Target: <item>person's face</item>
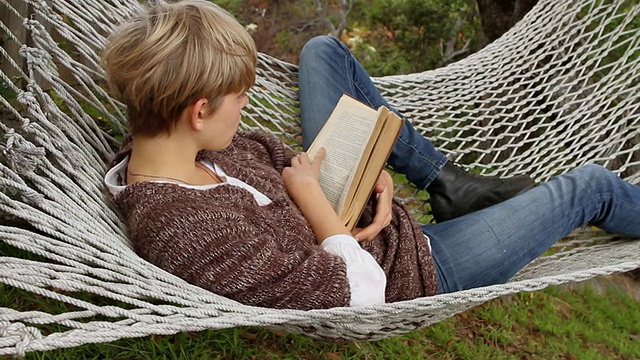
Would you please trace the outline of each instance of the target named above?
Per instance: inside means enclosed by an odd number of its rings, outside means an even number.
[[[208,116],[205,120],[207,143],[207,149],[212,150],[218,150],[226,148],[231,142],[239,126],[241,115],[241,111],[249,102],[246,92],[230,94],[225,96],[217,110]]]

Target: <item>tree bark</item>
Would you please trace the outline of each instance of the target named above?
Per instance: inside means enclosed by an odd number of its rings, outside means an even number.
[[[523,18],[526,13],[537,3],[537,0],[476,0],[480,17],[483,34],[479,41],[479,47],[481,48],[485,46],[500,37],[514,25],[518,21]]]

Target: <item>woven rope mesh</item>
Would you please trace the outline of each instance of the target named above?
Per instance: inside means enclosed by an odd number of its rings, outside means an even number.
[[[252,325],[306,333],[313,337],[373,340],[405,333],[437,322],[495,297],[640,267],[640,247],[637,242],[613,237],[588,227],[576,232],[515,276],[510,283],[380,306],[307,311],[277,310],[245,306],[189,284],[145,262],[132,252],[119,217],[102,201],[101,182],[106,162],[124,134],[124,106],[108,96],[101,81],[103,74],[98,65],[98,53],[104,42],[104,35],[138,8],[136,0],[0,0],[2,46],[0,61],[0,283],[66,303],[67,312],[47,313],[31,309],[0,308],[0,355],[111,341],[121,338]],[[640,181],[640,6],[637,1],[595,0],[543,0],[507,34],[470,58],[434,71],[374,79],[391,103],[405,114],[452,159],[479,173],[507,175],[529,173],[540,181],[587,162],[601,163],[637,185]],[[244,116],[242,127],[278,133],[289,146],[296,148],[299,141],[296,66],[261,54],[257,83],[251,91],[251,103]],[[421,215],[425,193],[400,183],[396,193]]]

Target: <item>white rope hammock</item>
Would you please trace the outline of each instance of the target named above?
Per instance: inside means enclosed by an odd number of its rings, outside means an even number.
[[[104,35],[138,8],[137,0],[0,0],[2,46],[0,61],[0,283],[66,303],[71,311],[58,313],[0,307],[0,355],[68,347],[132,337],[244,326],[266,327],[318,337],[354,340],[374,340],[408,332],[437,322],[496,297],[640,267],[640,242],[618,238],[587,228],[577,232],[517,274],[509,283],[379,306],[306,311],[280,310],[245,306],[189,284],[142,260],[130,249],[121,220],[103,201],[101,180],[106,164],[124,129],[124,109],[101,88],[103,74],[98,65],[98,53],[104,42]],[[640,183],[640,8],[637,1],[607,0],[540,0],[538,5],[507,34],[478,53],[462,61],[434,71],[374,79],[390,102],[404,113],[452,159],[484,173],[507,174],[530,173],[539,181],[587,162],[601,163],[633,183]],[[299,140],[295,66],[261,54],[257,83],[251,92],[251,102],[241,127],[275,132],[294,148]],[[408,186],[398,186],[397,195],[421,210],[424,196]],[[78,293],[96,294],[95,304],[79,299]],[[35,255],[22,258],[12,256],[15,247]]]

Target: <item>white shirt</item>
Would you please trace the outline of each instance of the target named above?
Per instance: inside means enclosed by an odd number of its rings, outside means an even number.
[[[347,275],[351,292],[350,306],[383,304],[385,300],[386,277],[383,271],[371,254],[361,248],[357,240],[350,235],[338,234],[324,239],[320,245],[324,250],[341,258],[346,263]],[[163,180],[153,181],[160,183],[174,183],[180,186],[200,190],[207,190],[225,184],[241,187],[252,193],[259,206],[264,206],[272,203],[269,198],[253,187],[238,179],[227,175],[219,166],[206,162],[201,162],[219,175],[223,182],[209,185],[189,185]],[[129,158],[127,157],[107,172],[104,181],[108,189],[114,196],[126,188],[125,182],[127,165]]]

